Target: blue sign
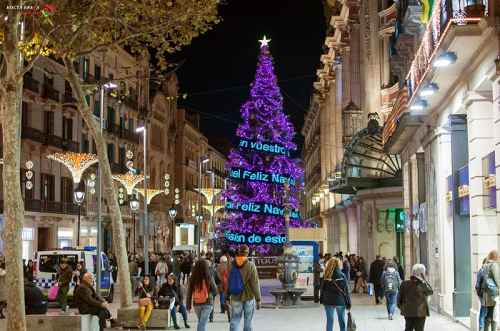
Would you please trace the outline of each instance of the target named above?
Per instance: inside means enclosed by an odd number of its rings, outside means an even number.
[[[225,209],[231,211],[249,212],[250,213],[263,214],[271,216],[284,216],[284,208],[270,203],[248,202],[243,203],[239,202],[235,203],[229,200],[225,203]],[[296,209],[292,209],[290,212],[290,218],[295,219],[300,219],[300,212]]]
[[[230,172],[230,178],[238,180],[245,180],[261,182],[275,184],[284,184],[288,182],[291,185],[295,185],[295,179],[287,175],[269,173],[261,171],[257,171],[247,170],[240,168],[232,168]]]
[[[244,148],[260,152],[266,152],[271,154],[275,154],[289,156],[290,154],[287,148],[276,143],[267,143],[255,141],[250,140],[241,138],[238,145],[240,148]]]
[[[225,231],[224,238],[228,241],[233,243],[246,244],[253,244],[257,245],[262,244],[281,245],[285,244],[287,240],[285,235],[273,234],[268,234],[246,233],[240,233],[229,231]]]

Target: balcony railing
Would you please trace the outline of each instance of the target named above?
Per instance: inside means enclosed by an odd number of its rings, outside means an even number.
[[[77,152],[79,151],[79,144],[76,142],[51,134],[44,133],[40,130],[26,126],[22,126],[22,139],[29,139],[33,141],[38,142],[42,144],[50,145],[58,148],[72,151]]]
[[[44,83],[43,88],[42,97],[48,99],[59,102],[60,100],[60,95],[59,91],[58,91],[51,86],[49,85],[45,85]]]
[[[40,83],[36,80],[30,76],[25,76],[23,80],[23,84],[24,88],[31,91],[35,93],[39,93],[39,87]]]
[[[47,138],[45,134],[41,131],[30,127],[22,127],[22,138],[24,139],[28,139],[41,143],[45,143]]]
[[[78,206],[72,202],[68,202],[50,201],[45,200],[25,199],[24,203],[24,207],[26,211],[33,212],[43,212],[52,213],[63,214],[78,215]],[[0,199],[0,212],[4,212],[4,201]]]
[[[79,146],[78,142],[66,139],[63,139],[62,142],[62,147],[65,151],[66,150],[74,152],[79,152]]]

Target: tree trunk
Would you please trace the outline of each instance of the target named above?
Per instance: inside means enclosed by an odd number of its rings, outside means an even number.
[[[24,206],[21,192],[20,179],[21,123],[22,77],[20,77],[21,67],[21,58],[16,46],[19,36],[19,30],[18,19],[12,19],[5,34],[3,49],[4,60],[6,65],[6,74],[2,83],[3,96],[2,101],[3,156],[3,190],[5,227],[3,233],[6,267],[6,294],[8,299],[7,312],[7,330],[22,331],[26,330],[22,257],[22,231],[24,219]]]
[[[95,142],[100,168],[100,174],[102,182],[103,192],[109,208],[112,224],[114,251],[117,261],[120,291],[121,307],[124,308],[132,305],[132,298],[130,277],[125,237],[121,213],[113,183],[112,174],[106,148],[106,143],[103,135],[100,130],[100,124],[94,118],[89,106],[86,102],[84,93],[78,76],[74,70],[73,65],[71,60],[65,58],[65,67],[69,82],[75,94],[79,111],[88,128],[91,135]]]

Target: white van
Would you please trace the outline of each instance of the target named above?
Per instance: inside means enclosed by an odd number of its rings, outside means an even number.
[[[61,259],[65,259],[74,271],[76,268],[76,264],[80,261],[84,261],[85,269],[96,276],[96,247],[86,247],[82,249],[67,248],[56,250],[39,251],[35,253],[34,278],[37,285],[42,291],[46,298],[49,290],[56,282],[57,276],[57,269]],[[114,292],[114,285],[111,273],[111,268],[108,257],[101,251],[101,286],[100,295],[109,302],[113,302]],[[68,297],[71,300],[76,283],[71,282]]]

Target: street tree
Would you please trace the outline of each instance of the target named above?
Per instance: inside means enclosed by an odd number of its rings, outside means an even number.
[[[71,85],[78,109],[95,143],[101,167],[101,175],[104,189],[103,194],[107,202],[112,223],[115,252],[117,259],[121,299],[121,306],[126,307],[132,305],[132,299],[124,232],[121,214],[114,187],[105,143],[99,124],[93,115],[86,97],[97,86],[106,82],[95,82],[93,88],[81,80],[73,65],[74,61],[80,57],[112,50],[116,47],[123,47],[129,52],[138,56],[147,56],[148,50],[153,52],[157,78],[167,69],[167,55],[190,43],[192,39],[209,30],[218,22],[218,0],[185,0],[181,1],[155,0],[138,1],[132,0],[96,0],[8,1],[2,0],[0,11],[0,106],[2,111],[3,149],[4,153],[3,180],[5,227],[4,233],[7,268],[7,284],[9,300],[7,330],[25,330],[21,260],[21,233],[24,210],[19,181],[21,134],[20,130],[23,75],[42,57],[49,56],[63,60],[64,68],[47,74],[61,74]]]

